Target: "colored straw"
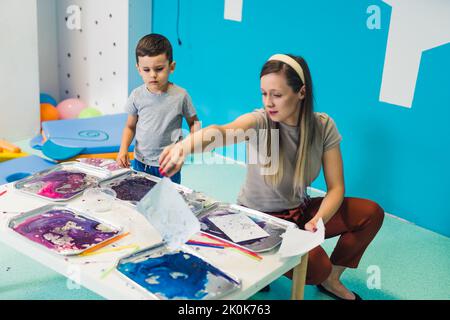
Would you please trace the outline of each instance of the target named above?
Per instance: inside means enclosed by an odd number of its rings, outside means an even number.
[[[106,270],[101,274],[100,279],[103,279],[107,277],[115,268],[115,266],[112,266],[112,267]]]
[[[241,247],[231,243],[229,243],[218,238],[214,236],[201,232],[201,235],[205,237],[216,241],[220,243],[219,244],[223,245],[224,247],[233,248],[247,254],[260,260],[262,259],[262,257],[256,253],[247,249]]]
[[[194,241],[189,241],[185,244],[196,246],[207,247],[220,249],[224,249],[224,246],[216,244],[204,242]]]
[[[94,246],[88,249],[79,255],[80,256],[85,256],[92,252],[97,250],[101,248],[119,240],[130,234],[129,232],[122,234],[114,237],[104,242]]]
[[[97,250],[93,252],[86,253],[80,254],[83,256],[88,256],[105,253],[114,252],[132,248],[139,248],[139,246],[131,244],[132,245],[118,246],[120,247],[101,249]]]

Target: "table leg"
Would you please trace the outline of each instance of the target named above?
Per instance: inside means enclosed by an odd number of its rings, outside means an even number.
[[[307,253],[302,256],[301,262],[293,269],[292,286],[291,296],[291,300],[303,300],[304,298],[304,291],[306,275],[308,258],[308,253]]]

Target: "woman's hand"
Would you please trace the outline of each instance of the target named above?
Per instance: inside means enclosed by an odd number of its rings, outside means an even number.
[[[317,225],[318,219],[316,218],[312,218],[309,222],[305,224],[305,229],[306,231],[315,232],[317,231]]]
[[[117,156],[116,161],[118,165],[124,168],[128,168],[130,165],[129,157],[128,155],[128,151],[126,152],[119,152]]]
[[[160,164],[159,170],[162,175],[169,177],[173,176],[176,173],[181,170],[182,165],[184,164],[185,156],[184,151],[180,143],[175,143],[177,144],[170,145],[165,148],[161,154],[159,160],[159,166]]]

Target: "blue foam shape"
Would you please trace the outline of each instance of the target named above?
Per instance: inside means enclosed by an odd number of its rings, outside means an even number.
[[[49,161],[34,155],[23,157],[10,160],[0,163],[0,184],[8,183],[8,179],[10,182],[21,175],[30,174],[30,175],[35,173],[46,169],[55,165],[56,163]]]
[[[6,177],[6,180],[8,183],[23,179],[31,175],[30,173],[26,172],[18,172],[13,174],[12,174]]]
[[[57,101],[50,95],[46,93],[41,93],[40,96],[40,103],[48,103],[56,107],[57,105]]]
[[[41,150],[44,142],[41,134],[38,134],[38,135],[31,139],[29,143],[30,147],[31,147],[37,150]]]
[[[42,151],[44,155],[52,159],[57,160],[66,160],[76,156],[80,154],[84,149],[85,148],[68,147],[62,146],[55,144],[52,140],[48,140],[43,144],[42,149]]]
[[[81,153],[85,154],[108,153],[119,152],[123,129],[126,123],[128,115],[124,113],[119,114],[102,116],[98,117],[81,119],[70,119],[54,121],[47,121],[42,123],[42,127],[46,138],[52,141],[56,145],[72,148],[85,148]],[[134,149],[134,140],[130,146],[129,152]]]

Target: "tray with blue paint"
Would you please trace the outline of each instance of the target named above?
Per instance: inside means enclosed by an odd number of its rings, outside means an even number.
[[[100,187],[112,188],[116,193],[118,199],[123,201],[134,208],[135,208],[137,204],[157,183],[161,181],[161,178],[143,172],[139,172],[131,169],[130,171],[117,177],[111,178],[101,182]],[[174,184],[176,188],[182,196],[194,214],[198,214],[203,211],[214,207],[218,202],[202,193],[194,191],[178,184]]]
[[[281,235],[289,228],[298,228],[297,224],[281,219],[277,218],[261,212],[237,205],[224,203],[220,203],[215,207],[209,210],[203,212],[197,215],[201,226],[201,231],[225,241],[258,253],[265,252],[275,249],[282,241]],[[226,217],[230,222],[231,215],[242,215],[254,226],[252,230],[261,229],[254,234],[261,234],[249,240],[239,241],[234,241],[230,236],[231,232],[228,233],[224,231],[223,224],[217,223],[222,219],[223,222]],[[235,235],[249,230],[249,223],[241,225],[242,231],[239,225],[233,225]],[[242,218],[234,221],[244,221]]]
[[[110,174],[106,171],[95,168],[86,166],[76,161],[69,161],[54,166],[17,181],[14,184],[14,188],[24,193],[39,197],[54,202],[68,201],[82,193],[87,188],[96,186],[102,181],[110,178]]]
[[[116,269],[119,274],[153,299],[168,300],[203,300],[220,299],[225,297],[241,287],[241,281],[236,277],[219,268],[198,254],[193,250],[185,246],[175,250],[171,250],[162,242],[122,258],[117,262]]]

